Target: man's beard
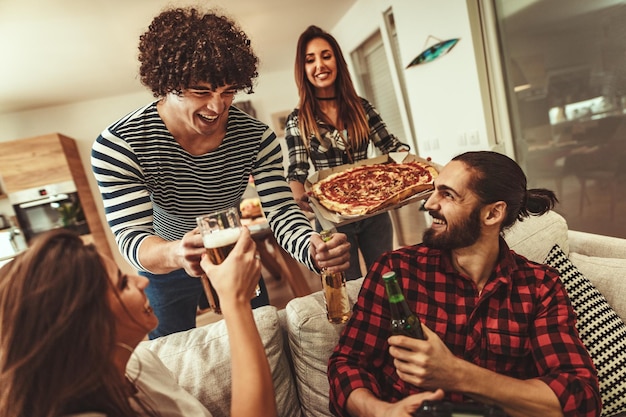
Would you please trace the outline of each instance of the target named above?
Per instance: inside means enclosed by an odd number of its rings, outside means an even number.
[[[429,227],[423,234],[423,243],[427,246],[436,249],[449,250],[467,247],[475,243],[479,238],[481,230],[480,211],[480,207],[476,206],[467,218],[458,224],[451,224],[446,222],[447,227],[446,231],[438,232]]]

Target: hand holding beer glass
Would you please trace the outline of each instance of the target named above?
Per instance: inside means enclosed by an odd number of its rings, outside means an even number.
[[[237,208],[233,207],[228,209],[200,216],[196,218],[197,223],[203,238],[203,243],[209,259],[213,264],[217,265],[221,264],[231,251],[239,238],[242,226]],[[216,314],[221,314],[220,305],[218,295],[207,276],[203,274],[201,280],[211,308]],[[260,295],[260,288],[257,284],[255,296]]]

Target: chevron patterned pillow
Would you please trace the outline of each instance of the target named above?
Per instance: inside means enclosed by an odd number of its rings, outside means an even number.
[[[608,417],[622,413],[626,413],[626,325],[608,303],[605,298],[568,258],[559,246],[555,245],[546,257],[545,263],[558,270],[577,316],[577,327],[580,337],[590,354],[598,372],[600,390],[603,406],[602,416]]]

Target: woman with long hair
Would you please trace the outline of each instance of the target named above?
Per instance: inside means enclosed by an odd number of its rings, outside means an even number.
[[[409,146],[400,142],[396,137],[389,133],[380,115],[368,101],[358,96],[353,85],[344,56],[335,38],[317,26],[310,26],[300,35],[297,46],[295,64],[295,77],[299,95],[299,105],[288,117],[286,123],[286,141],[289,152],[288,181],[298,204],[303,210],[311,211],[304,185],[309,173],[311,161],[316,171],[344,164],[350,164],[367,158],[368,147],[371,142],[384,154],[395,151],[409,151]],[[351,245],[350,254],[350,267],[346,273],[347,279],[355,279],[362,276],[358,252],[362,253],[367,269],[379,255],[393,248],[393,232],[391,220],[387,212],[338,228],[340,232],[346,234]]]
[[[211,416],[207,409],[179,386],[156,355],[146,348],[134,349],[158,323],[144,292],[148,278],[123,273],[111,259],[99,254],[93,245],[85,245],[78,235],[64,229],[58,229],[36,237],[28,249],[0,269],[0,403],[0,417],[54,417],[95,413],[118,417],[163,415],[163,404],[175,404],[180,414],[172,414],[169,407],[167,416]],[[235,248],[221,265],[213,265],[204,254],[201,263],[219,295],[223,314],[230,340],[232,361],[232,393],[231,416],[253,415],[261,408],[267,416],[277,416],[271,374],[249,301],[255,289],[260,270],[260,262],[256,256],[256,246],[245,227]]]

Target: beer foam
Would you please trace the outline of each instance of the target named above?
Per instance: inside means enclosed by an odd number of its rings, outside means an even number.
[[[205,248],[209,249],[214,248],[218,248],[226,246],[230,244],[234,244],[238,240],[240,233],[240,228],[229,228],[231,229],[218,230],[211,233],[203,233],[203,243]]]

